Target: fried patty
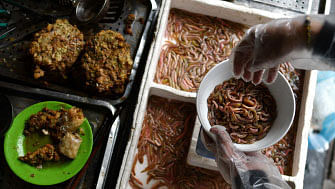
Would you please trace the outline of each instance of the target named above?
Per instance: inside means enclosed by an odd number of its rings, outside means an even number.
[[[126,42],[124,38],[120,33],[110,30],[102,30],[90,39],[87,43],[85,48],[85,52],[81,60],[80,70],[82,71],[82,75],[84,79],[84,86],[88,89],[96,94],[103,95],[110,95],[121,94],[125,91],[125,87],[128,82],[133,63],[130,53],[130,46]],[[78,79],[82,79],[81,77]]]
[[[45,28],[35,34],[35,38],[31,45],[29,52],[32,55],[34,63],[34,78],[37,79],[43,77],[48,78],[48,75],[52,75],[52,77],[59,77],[62,79],[66,79],[69,70],[75,62],[84,46],[84,36],[82,32],[75,26],[71,25],[68,20],[64,19],[57,19],[54,24],[50,24]]]

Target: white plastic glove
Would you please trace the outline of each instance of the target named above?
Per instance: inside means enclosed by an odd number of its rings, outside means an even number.
[[[290,188],[288,184],[283,180],[277,168],[274,164],[272,160],[268,158],[260,152],[255,152],[245,153],[237,150],[225,129],[223,126],[215,126],[211,128],[211,132],[216,136],[216,142],[214,143],[209,142],[206,140],[208,148],[215,153],[217,165],[219,170],[225,181],[231,184],[233,188],[263,188],[261,187],[270,188],[284,188],[282,189]]]
[[[267,23],[254,26],[247,31],[244,37],[236,47],[233,52],[231,58],[234,65],[234,74],[239,77],[240,75],[244,80],[248,81],[252,80],[253,84],[259,84],[262,80],[264,72],[265,74],[265,82],[272,83],[276,78],[278,73],[279,65],[285,62],[291,62],[295,68],[308,70],[312,69],[325,70],[333,70],[334,67],[319,57],[312,54],[312,49],[307,47],[308,45],[307,40],[308,38],[306,26],[304,25],[306,18],[304,15],[289,19],[278,19]],[[311,16],[311,36],[309,46],[312,46],[316,36],[321,29],[324,22],[324,17],[318,16]]]

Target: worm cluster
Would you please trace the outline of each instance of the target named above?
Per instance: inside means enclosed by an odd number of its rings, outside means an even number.
[[[208,106],[208,118],[211,125],[220,125],[225,126],[233,141],[233,142],[243,144],[250,144],[265,137],[271,126],[276,116],[276,102],[264,84],[258,85],[256,86],[250,83],[245,82],[241,79],[235,79],[233,78],[224,82],[216,87],[207,100]]]
[[[136,176],[135,170],[137,163],[143,164],[145,155],[147,160],[147,167],[140,171],[148,174],[146,184],[154,181],[152,188],[159,188],[165,186],[168,188],[178,188],[182,189],[189,188],[211,188],[216,189],[231,188],[223,179],[219,172],[212,171],[188,165],[186,161],[196,115],[196,110],[194,104],[176,101],[172,101],[156,96],[150,97],[145,116],[139,141],[137,147],[138,151],[135,157],[133,164],[129,183],[134,188],[144,188],[145,184],[140,181]]]
[[[245,27],[241,25],[221,19],[192,13],[172,8],[168,19],[168,23],[165,35],[166,40],[161,50],[160,58],[156,69],[155,82],[173,87],[174,88],[185,91],[194,92],[197,90],[203,78],[208,71],[217,64],[228,58],[232,50],[237,44],[244,34]]]

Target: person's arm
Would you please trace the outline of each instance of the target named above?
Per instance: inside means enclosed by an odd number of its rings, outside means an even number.
[[[257,182],[258,183],[260,184],[260,181],[262,181],[262,183],[269,183],[269,181],[268,177],[264,171],[260,170],[248,170],[248,171],[240,173],[240,175],[238,175],[234,176],[232,183],[233,187],[236,188],[241,189],[245,189],[244,184],[244,183],[241,178],[248,178],[250,179],[247,179],[248,185],[253,186],[255,186]],[[266,187],[264,186],[264,188],[268,188]]]
[[[231,58],[234,65],[234,74],[248,81],[252,80],[254,84],[260,83],[265,72],[267,75],[265,81],[270,83],[275,80],[279,68],[279,64],[286,62],[291,62],[294,67],[301,69],[317,69],[322,70],[335,69],[334,49],[335,43],[334,36],[335,30],[334,17],[328,16],[312,15],[314,16],[301,16],[289,19],[283,19],[275,20],[265,24],[257,25],[249,29],[244,37],[234,50]]]
[[[318,23],[311,23],[311,29],[316,31],[315,32],[311,31],[316,34],[314,36],[313,47],[313,54],[321,56],[325,58],[326,59],[330,59],[335,60],[335,23],[328,19],[327,19],[323,22],[322,26],[318,25],[315,25]],[[333,17],[333,21],[335,20]]]
[[[213,142],[206,141],[206,145],[216,156],[216,162],[219,170],[225,181],[231,184],[233,188],[276,188],[280,188],[285,189],[290,188],[288,184],[283,180],[279,172],[272,159],[268,158],[260,152],[253,152],[245,153],[237,150],[225,129],[223,126],[213,126],[211,132],[216,136],[216,140],[213,144]]]

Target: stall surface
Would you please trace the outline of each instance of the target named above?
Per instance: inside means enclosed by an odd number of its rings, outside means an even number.
[[[166,83],[158,84],[156,78],[159,68],[158,64],[163,45],[165,40],[164,37],[168,22],[168,18],[172,8],[175,8],[205,15],[218,17],[230,21],[250,26],[255,24],[264,23],[273,19],[292,16],[280,14],[234,4],[229,2],[217,1],[203,1],[199,0],[181,1],[167,0],[162,2],[162,7],[156,28],[155,37],[150,50],[138,99],[138,104],[135,111],[134,120],[132,127],[132,132],[127,147],[118,179],[118,188],[126,188],[130,187],[129,182],[130,178],[136,175],[136,179],[142,183],[141,187],[146,187],[153,186],[154,183],[152,179],[146,180],[148,177],[147,172],[142,170],[148,165],[145,159],[143,164],[139,163],[134,166],[134,162],[136,158],[138,142],[141,137],[141,132],[145,118],[148,113],[147,105],[153,95],[160,96],[166,99],[195,103],[196,92],[187,92],[183,89],[179,89],[173,85]],[[302,183],[305,161],[307,150],[307,133],[312,106],[309,102],[313,99],[315,83],[315,72],[305,72],[304,85],[301,109],[296,144],[296,149],[294,153],[293,168],[292,176],[283,176],[292,186],[297,188],[302,187]],[[198,162],[202,167],[211,168],[212,159],[208,159],[203,161]],[[197,142],[199,134],[195,134],[191,141],[191,146]],[[194,133],[200,126],[196,120]],[[196,156],[188,158],[195,160]]]

